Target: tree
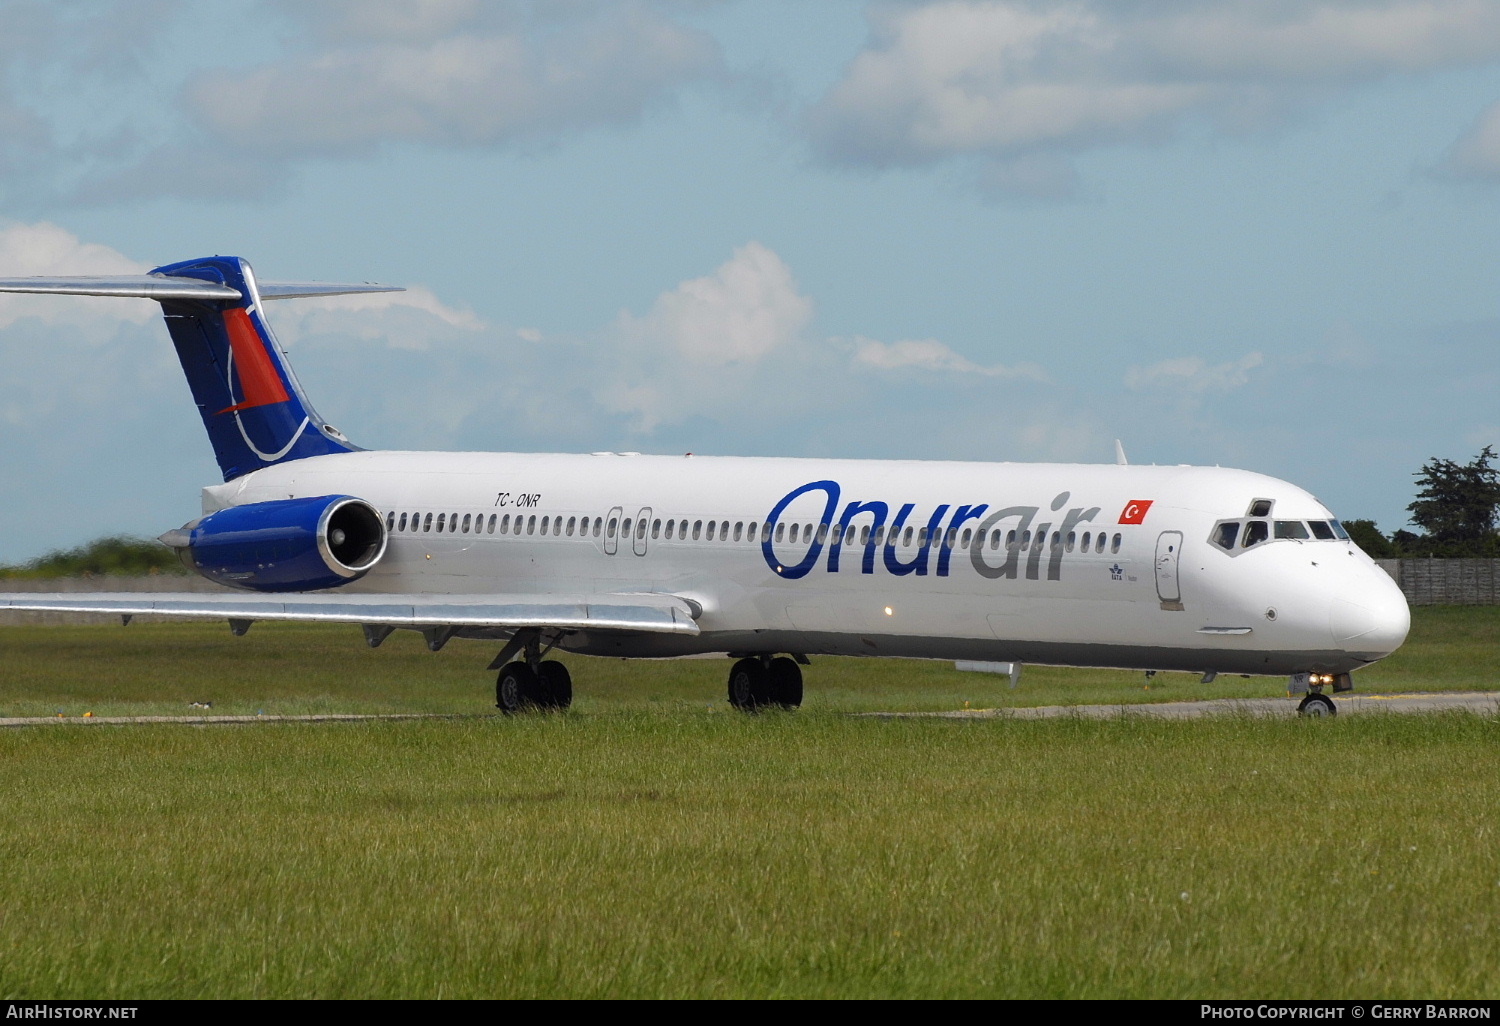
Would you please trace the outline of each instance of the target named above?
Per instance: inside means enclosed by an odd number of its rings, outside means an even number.
[[[1433,555],[1492,555],[1500,546],[1495,529],[1500,496],[1500,470],[1491,464],[1496,455],[1492,446],[1486,445],[1470,463],[1462,464],[1435,457],[1427,462],[1416,476],[1419,489],[1416,500],[1408,506],[1412,522],[1425,530]]]
[[[1374,520],[1345,520],[1343,525],[1356,545],[1372,558],[1391,558],[1397,555],[1395,547],[1378,529]]]
[[[92,575],[123,574],[129,575],[182,574],[187,573],[174,552],[159,542],[135,538],[118,536],[99,539],[74,549],[53,551],[19,566],[0,566],[0,577],[19,578],[41,578]]]

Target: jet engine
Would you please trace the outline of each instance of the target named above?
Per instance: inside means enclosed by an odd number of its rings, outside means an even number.
[[[378,563],[387,548],[387,530],[377,511],[366,501],[345,494],[254,503],[222,509],[161,536],[160,541],[175,549],[185,566],[204,577],[227,586],[263,592],[305,591],[338,587],[360,578]]]

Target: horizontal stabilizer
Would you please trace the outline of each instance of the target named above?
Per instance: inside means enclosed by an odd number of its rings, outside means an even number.
[[[120,275],[116,276],[73,276],[0,278],[0,292],[30,293],[67,295],[145,298],[159,300],[239,300],[242,293],[231,287],[194,278],[147,275]]]
[[[142,275],[91,276],[63,276],[0,278],[0,292],[139,298],[158,300],[236,300],[243,298],[240,291],[230,286],[188,277],[146,274]],[[260,282],[257,290],[263,300],[404,291],[404,288],[370,283],[285,282]]]
[[[0,610],[51,612],[101,613],[130,616],[154,614],[195,619],[222,619],[376,624],[397,627],[439,627],[513,629],[529,627],[591,630],[615,630],[694,635],[700,633],[690,604],[682,598],[663,594],[527,595],[303,594],[291,598],[234,594],[103,592],[99,593],[0,593]]]

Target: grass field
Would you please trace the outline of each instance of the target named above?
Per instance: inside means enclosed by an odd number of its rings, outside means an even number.
[[[473,996],[829,996],[1500,997],[1500,722],[1476,715],[1365,716],[1328,721],[1223,718],[1188,722],[874,719],[841,715],[851,709],[1206,697],[1244,688],[1275,695],[1277,681],[1201,685],[1174,674],[1144,692],[1139,674],[1028,670],[1021,686],[932,664],[816,659],[804,712],[747,717],[724,711],[721,661],[633,664],[580,659],[576,710],[561,716],[235,727],[39,727],[0,731],[0,997]],[[435,656],[395,640],[369,653],[350,632],[259,627],[243,640],[201,627],[0,629],[0,713],[188,711],[186,701],[212,699],[215,711],[477,710],[487,652],[456,645]],[[1495,687],[1499,610],[1419,610],[1411,643],[1360,685],[1391,690]]]
[[[134,624],[129,627],[0,627],[0,716],[182,714],[191,702],[212,702],[214,713],[413,712],[471,713],[491,710],[494,674],[484,671],[497,646],[456,640],[434,655],[414,632],[396,632],[378,651],[366,648],[357,627],[258,623],[246,637],[234,638],[222,624]],[[818,657],[806,672],[806,711],[942,710],[964,708],[1185,700],[1224,697],[1269,697],[1285,693],[1281,678],[1225,676],[1205,686],[1196,674],[1164,673],[1147,682],[1140,672],[1027,666],[1019,687],[1011,691],[1007,677],[957,671],[946,662]],[[1415,610],[1411,638],[1394,656],[1355,675],[1359,692],[1500,689],[1500,607],[1423,607]],[[575,710],[584,714],[623,709],[725,710],[726,659],[628,661],[564,656],[575,674]]]

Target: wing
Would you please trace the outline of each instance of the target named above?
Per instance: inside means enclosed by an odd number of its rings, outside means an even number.
[[[507,630],[527,628],[584,629],[698,635],[694,604],[678,596],[651,593],[544,595],[299,594],[295,595],[103,592],[99,593],[0,593],[0,609],[21,611],[99,613],[127,616],[154,614],[192,619],[347,623],[420,629],[436,627]]]

